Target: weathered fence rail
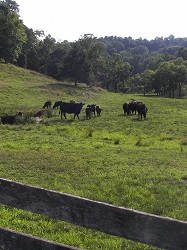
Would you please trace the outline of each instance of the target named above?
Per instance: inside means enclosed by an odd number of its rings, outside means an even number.
[[[78,250],[77,248],[73,248],[73,247],[60,244],[42,239],[21,233],[15,232],[17,231],[10,230],[3,228],[0,227],[0,249],[3,250]]]
[[[0,203],[39,214],[44,214],[52,218],[61,220],[91,229],[97,230],[112,235],[143,243],[165,249],[183,250],[187,249],[187,222],[169,218],[154,215],[108,204],[53,191],[44,189],[7,180],[0,178]],[[24,234],[18,233],[14,231],[2,228],[0,228],[0,249],[18,250],[33,249],[37,250],[47,249],[51,250],[70,249],[77,249],[70,246],[59,244]],[[17,244],[18,248],[14,248]]]

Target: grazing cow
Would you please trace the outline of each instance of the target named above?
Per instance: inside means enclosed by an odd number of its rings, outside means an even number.
[[[50,108],[52,104],[52,102],[50,100],[46,102],[45,103],[43,107],[44,108]]]
[[[85,110],[86,116],[87,119],[91,119],[91,110],[89,106],[87,106]]]
[[[79,115],[84,104],[85,103],[80,102],[82,103],[70,103],[62,102],[60,106],[61,118],[62,120],[62,113],[64,117],[66,120],[66,113],[70,114],[74,114],[74,118],[75,120],[76,115],[79,120]]]
[[[141,121],[143,116],[145,120],[146,119],[147,111],[148,110],[144,109],[142,110],[140,116],[141,114]]]
[[[16,116],[8,115],[4,115],[6,116],[1,117],[1,120],[2,124],[11,124],[11,125],[16,123]]]
[[[147,112],[148,110],[145,104],[141,102],[138,104],[137,110],[138,112],[138,117],[142,118],[140,119],[142,120],[143,116],[145,120],[146,118]]]
[[[98,117],[99,116],[100,116],[102,108],[101,110],[101,107],[98,105],[96,105],[95,109]]]
[[[146,118],[146,117],[148,109],[146,105],[144,104],[143,104],[141,112],[141,120],[143,116],[144,118],[145,120]]]
[[[62,103],[62,101],[58,101],[54,103],[53,108],[54,109],[58,107],[60,107],[60,106]]]
[[[129,115],[131,110],[130,107],[130,103],[129,105],[126,101],[123,105],[124,115]]]
[[[90,110],[90,112],[94,114],[95,117],[95,112],[96,110],[95,109],[96,105],[94,104],[88,104],[87,106]]]

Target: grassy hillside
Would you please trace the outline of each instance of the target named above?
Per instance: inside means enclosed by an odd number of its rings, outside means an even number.
[[[44,102],[50,99],[53,103],[59,100],[70,101],[68,100],[82,101],[86,104],[99,103],[102,107],[101,117],[94,117],[90,120],[86,120],[84,107],[80,115],[80,120],[73,119],[73,115],[67,115],[67,120],[59,118],[58,110],[51,110],[52,118],[44,118],[42,124],[30,123],[14,125],[0,125],[0,176],[4,178],[91,199],[159,215],[187,221],[187,208],[186,204],[187,196],[187,123],[187,99],[175,99],[159,98],[155,96],[126,95],[122,94],[109,93],[101,89],[91,89],[80,83],[76,89],[73,84],[57,81],[34,72],[22,69],[9,65],[0,64],[0,114],[14,114],[19,111],[34,113],[42,109]],[[44,216],[29,213],[1,206],[0,215],[0,226],[20,231],[85,249],[156,249],[142,244],[84,229],[62,222],[52,220]],[[140,120],[136,115],[124,117],[122,107],[123,103],[132,99],[141,100],[148,106],[147,120]]]
[[[89,99],[93,94],[87,92],[88,87],[84,84],[80,84],[76,89],[73,83],[72,84],[64,82],[58,82],[51,78],[40,74],[33,71],[25,70],[21,68],[14,66],[10,64],[0,64],[0,86],[1,90],[0,93],[0,97],[1,113],[11,110],[16,111],[19,109],[25,110],[32,109],[41,109],[43,105],[49,98],[52,102],[60,100],[68,101],[75,96],[76,101],[83,101]]]

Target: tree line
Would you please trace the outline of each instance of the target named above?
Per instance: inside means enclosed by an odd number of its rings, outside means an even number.
[[[186,78],[187,74],[187,38],[176,38],[172,35],[166,38],[158,37],[152,40],[142,39],[132,39],[132,37],[125,37],[125,38],[113,36],[98,38],[91,34],[85,34],[74,42],[62,41],[57,41],[50,35],[45,35],[44,31],[38,30],[34,30],[25,26],[19,15],[19,6],[16,1],[8,0],[0,0],[0,58],[1,62],[10,63],[45,74],[59,80],[67,80],[74,81],[75,87],[80,81],[89,85],[99,86],[110,91],[128,93],[156,93],[159,95],[164,95],[168,93],[170,97],[174,97],[177,89],[179,98],[183,90],[187,84]]]

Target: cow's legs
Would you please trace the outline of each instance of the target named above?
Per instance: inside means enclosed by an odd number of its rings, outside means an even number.
[[[74,112],[74,119],[75,119],[76,115],[79,120],[79,114],[75,114]]]
[[[61,111],[61,120],[62,118],[62,113],[63,115],[66,120],[66,114]]]

